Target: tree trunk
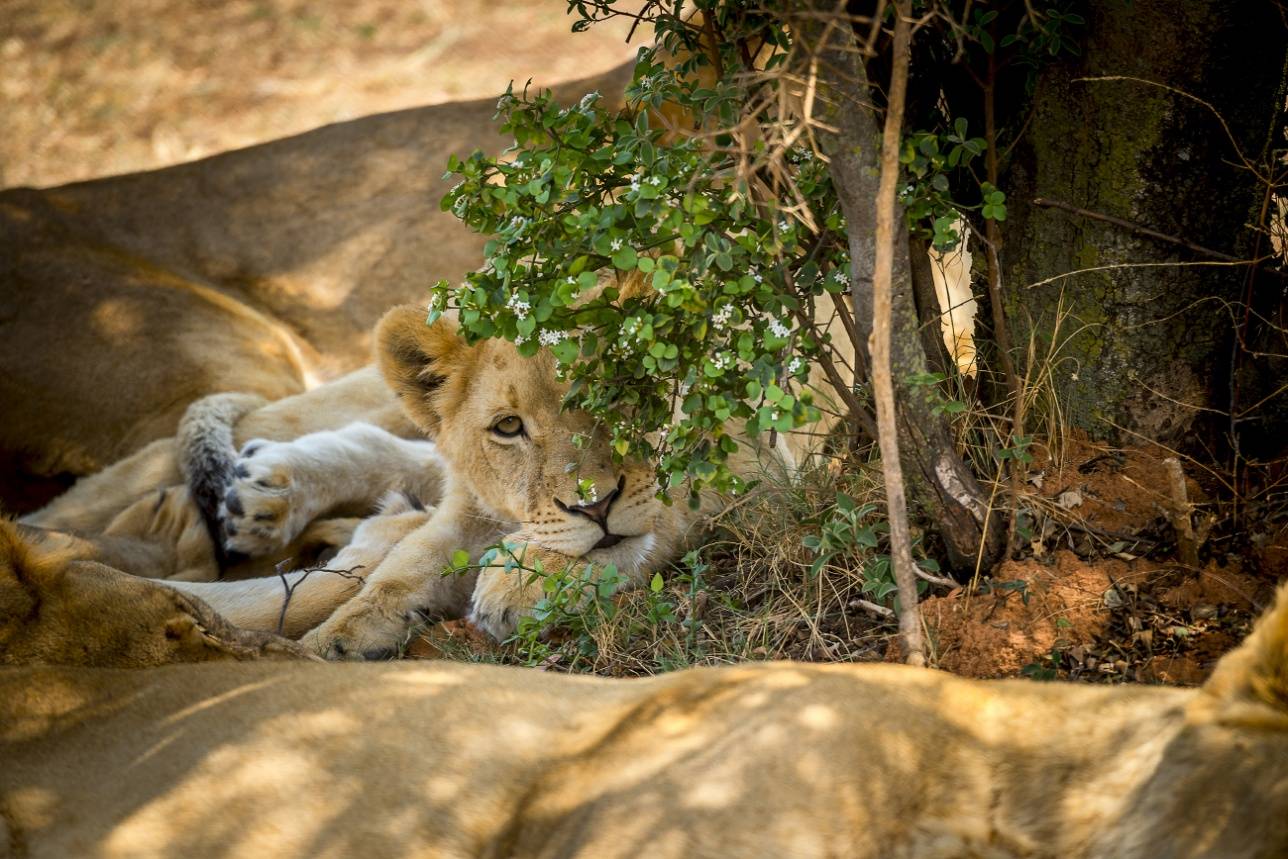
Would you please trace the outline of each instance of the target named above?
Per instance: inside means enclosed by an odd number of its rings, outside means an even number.
[[[914,495],[941,537],[948,566],[957,573],[968,573],[991,566],[1001,548],[1001,516],[990,514],[986,496],[956,450],[945,417],[935,413],[936,392],[911,382],[928,368],[912,293],[908,237],[901,207],[896,207],[895,255],[892,262],[891,361],[898,413],[899,446]],[[830,30],[814,21],[803,24],[804,41],[817,51],[825,112],[823,121],[839,130],[820,137],[847,224],[852,270],[851,291],[864,366],[871,366],[868,348],[873,322],[872,277],[875,252],[876,202],[879,179],[880,134],[872,111],[867,78],[848,24],[835,23]]]
[[[1176,442],[1194,427],[1201,409],[1242,409],[1275,390],[1283,376],[1265,375],[1264,361],[1241,353],[1233,344],[1255,338],[1257,323],[1240,305],[1266,300],[1277,307],[1283,284],[1258,286],[1252,269],[1065,208],[1034,205],[1036,197],[1135,223],[1242,260],[1267,251],[1247,225],[1257,223],[1268,189],[1240,159],[1264,165],[1271,142],[1281,147],[1286,28],[1273,3],[1140,1],[1090,4],[1082,54],[1048,65],[1037,78],[1030,123],[1017,144],[1004,183],[1009,202],[1003,263],[1009,315],[1020,347],[1035,336],[1042,356],[1050,343],[1061,305],[1072,315],[1061,324],[1057,341],[1074,335],[1061,352],[1056,395],[1066,421],[1096,433]],[[1130,76],[1176,89],[1130,80],[1086,80],[1106,76]],[[1010,128],[1022,125],[1026,111],[1011,111]],[[1229,418],[1217,418],[1222,436],[1232,428]],[[1174,90],[1205,100],[1209,107]]]

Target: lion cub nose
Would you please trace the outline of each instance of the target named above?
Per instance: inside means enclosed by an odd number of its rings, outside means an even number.
[[[555,504],[565,512],[582,515],[590,519],[607,531],[607,518],[612,506],[621,493],[624,487],[624,476],[618,480],[617,486],[602,498],[591,504],[585,504],[567,505],[555,497]]]

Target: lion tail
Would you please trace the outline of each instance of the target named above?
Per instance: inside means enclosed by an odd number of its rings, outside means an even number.
[[[1251,633],[1239,647],[1222,658],[1203,689],[1207,702],[1219,701],[1224,706],[1253,703],[1268,706],[1279,713],[1279,720],[1288,719],[1288,581],[1279,587],[1273,606],[1256,623]]]
[[[264,405],[267,401],[256,395],[241,393],[220,393],[198,400],[189,407],[180,422],[176,438],[179,468],[214,544],[216,557],[222,570],[228,560],[223,549],[224,542],[219,508],[227,488],[233,480],[237,453],[233,430],[242,417]]]

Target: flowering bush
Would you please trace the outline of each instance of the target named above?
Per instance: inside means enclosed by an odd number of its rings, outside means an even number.
[[[547,347],[570,386],[567,404],[600,418],[617,456],[637,456],[657,462],[663,493],[685,485],[693,502],[702,488],[738,491],[745,487],[725,466],[744,425],[749,436],[791,430],[820,417],[806,380],[813,358],[830,344],[814,324],[816,305],[849,288],[848,267],[839,217],[824,166],[807,150],[797,147],[780,158],[807,202],[818,231],[808,231],[798,209],[790,212],[739,182],[737,155],[721,136],[666,136],[651,110],[666,102],[705,117],[746,101],[754,78],[702,87],[693,71],[707,61],[701,54],[671,69],[662,64],[657,49],[641,50],[624,111],[607,110],[596,92],[570,108],[559,107],[549,93],[507,90],[497,109],[516,145],[496,159],[479,153],[449,162],[460,181],[441,203],[474,230],[489,236],[483,268],[459,284],[437,283],[430,305],[431,320],[448,307],[456,309],[466,339],[505,337],[526,356]]]

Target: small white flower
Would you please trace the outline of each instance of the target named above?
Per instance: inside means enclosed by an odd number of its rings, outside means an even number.
[[[611,250],[616,251],[621,249],[622,245],[622,239],[613,239],[610,244]]]
[[[717,326],[722,326],[728,323],[731,318],[733,310],[732,304],[726,304],[718,311],[713,315],[712,320],[713,324]]]
[[[638,191],[640,187],[641,177],[638,173],[631,176],[630,185],[630,189],[633,191]]]
[[[771,319],[769,326],[770,332],[777,337],[782,338],[787,338],[790,334],[790,329],[785,325],[783,321],[776,319]]]
[[[749,269],[749,273],[753,280],[757,283],[763,283],[763,276],[759,273],[758,268],[753,266]]]
[[[784,232],[788,231],[790,227],[790,223],[785,219],[780,219],[778,222],[778,229],[780,232]]]
[[[520,333],[516,335],[514,342],[516,346],[521,345],[527,341],[527,336]]]
[[[789,362],[787,369],[788,373],[794,376],[799,373],[803,366],[803,361],[798,355]]]
[[[563,331],[543,330],[538,335],[539,342],[544,346],[552,346],[562,342],[566,337]]]
[[[654,186],[658,186],[662,183],[662,179],[657,176],[653,176],[648,179],[649,184]]]
[[[525,319],[531,308],[529,302],[520,299],[517,294],[511,296],[507,303],[507,307],[511,309],[518,319]]]
[[[839,284],[843,284],[847,282],[848,278],[844,270],[840,268],[834,270],[832,277],[835,282]]]

